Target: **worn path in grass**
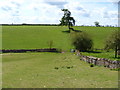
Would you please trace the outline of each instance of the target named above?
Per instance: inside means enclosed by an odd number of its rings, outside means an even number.
[[[118,84],[118,72],[116,71],[112,71],[106,68],[102,67],[94,66],[96,67],[90,67],[89,64],[79,60],[79,57],[75,55],[72,53],[9,53],[11,54],[3,55],[3,88],[117,88]]]

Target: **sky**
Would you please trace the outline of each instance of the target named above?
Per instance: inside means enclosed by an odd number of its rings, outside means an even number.
[[[60,10],[63,9],[68,9],[70,12],[71,10],[71,15],[76,21],[76,25],[94,25],[94,22],[97,21],[101,24],[99,25],[111,25],[115,26],[118,25],[118,4],[119,0],[0,0],[0,24],[20,24],[24,23],[31,24],[59,24],[61,19],[63,15],[63,11]]]

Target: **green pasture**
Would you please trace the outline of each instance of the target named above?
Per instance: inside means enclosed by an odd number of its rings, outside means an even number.
[[[54,48],[65,49],[65,50],[70,48],[70,41],[69,34],[63,33],[62,31],[67,29],[67,27],[63,27],[47,26],[3,26],[3,31],[2,33],[3,37],[2,41],[3,39],[3,49],[34,49],[45,48],[49,48],[48,42],[53,41],[53,46]]]
[[[77,56],[72,53],[7,53],[2,55],[3,57],[3,66],[2,64],[3,70],[3,74],[2,78],[3,80],[2,87],[5,88],[118,88],[118,73],[117,71],[113,71],[109,69],[108,68],[95,66],[96,67],[90,67],[90,65],[89,64],[84,62],[85,61],[80,61],[80,57]]]
[[[31,49],[36,48],[47,48],[49,47],[48,42],[53,41],[53,47],[65,50],[68,50],[74,47],[71,44],[71,34],[64,32],[68,30],[68,28],[67,27],[57,26],[3,26],[2,29],[2,37],[3,43],[2,41],[3,47],[1,48],[6,49],[23,49],[27,48]],[[88,33],[92,38],[94,43],[94,48],[98,48],[100,49],[104,47],[104,41],[107,37],[110,34],[114,31],[118,29],[119,28],[109,27],[81,27],[77,26],[73,28],[76,30],[83,31]]]
[[[52,48],[62,49],[64,51],[69,51],[74,48],[71,44],[71,38],[73,31],[71,33],[67,33],[68,28],[64,26],[3,26],[2,29],[2,48],[5,49],[34,49],[45,48],[49,48],[49,42],[53,42]],[[106,38],[113,32],[116,30],[118,30],[118,28],[114,27],[86,27],[76,26],[73,28],[77,31],[80,31],[88,33],[91,37],[94,43],[94,47],[93,48],[99,49],[103,49],[104,47]],[[82,54],[89,55],[105,58],[109,58],[113,60],[119,60],[119,58],[117,59],[114,58],[114,51],[110,52],[99,51],[103,53],[84,53]]]
[[[115,58],[115,54],[113,50],[112,50],[109,52],[98,50],[100,51],[94,52],[82,52],[83,55],[96,57],[101,58],[107,58],[111,60],[120,60],[120,55],[118,55],[118,58]]]
[[[89,34],[90,35],[92,39],[94,44],[94,48],[101,49],[105,48],[104,47],[106,38],[113,32],[116,30],[118,30],[118,28],[114,27],[75,27],[76,30],[80,30],[85,32]]]
[[[73,53],[67,52],[74,48],[71,44],[71,38],[73,31],[71,33],[67,33],[68,28],[64,26],[65,27],[57,26],[2,26],[2,49],[34,49],[45,48],[49,48],[49,44],[48,43],[52,41],[53,42],[53,46],[51,47],[61,49],[65,52],[63,53],[29,53],[31,52],[23,53],[7,53],[1,54],[2,56],[2,87],[5,88],[118,88],[118,72],[116,71],[111,70],[107,68],[98,66],[90,67],[90,65],[89,64],[84,62],[85,61],[80,61],[80,57],[77,56]],[[92,38],[94,43],[94,48],[98,49],[102,49],[104,46],[104,42],[108,35],[112,33],[114,31],[118,29],[119,28],[107,27],[84,27],[76,26],[73,28],[77,31],[87,32]],[[94,53],[83,52],[82,54],[90,56],[92,56],[104,58],[109,58],[113,60],[120,60],[114,58],[114,53],[113,51],[107,52],[103,51],[99,51],[102,53]]]

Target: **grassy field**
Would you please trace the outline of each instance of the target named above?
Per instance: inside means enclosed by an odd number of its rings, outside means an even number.
[[[118,30],[118,28],[112,27],[75,27],[76,30],[80,30],[85,32],[89,34],[91,36],[94,43],[94,48],[96,48],[100,49],[104,48],[105,40],[110,34],[116,30]]]
[[[13,49],[30,48],[44,48],[49,47],[47,43],[52,40],[54,45],[54,47],[62,49],[68,49],[72,48],[72,47],[70,43],[70,34],[65,32],[62,32],[68,30],[68,28],[67,27],[55,26],[3,26],[2,29],[3,29],[2,33],[3,37],[3,49]],[[77,30],[78,30],[86,32],[90,34],[94,42],[94,48],[103,48],[104,46],[104,41],[108,35],[112,33],[113,31],[118,29],[119,28],[107,27],[74,27],[76,31]]]
[[[69,33],[64,32],[68,30],[68,28],[67,27],[55,26],[3,26],[2,29],[3,29],[2,34],[3,35],[2,38],[3,42],[2,43],[3,47],[1,48],[6,49],[30,49],[49,48],[48,42],[53,41],[53,45],[52,47],[60,49],[67,51],[70,51],[70,49],[74,48],[71,44],[71,34]],[[75,26],[74,29],[80,31],[86,32],[92,37],[94,44],[94,48],[100,49],[104,48],[105,40],[110,34],[116,30],[118,30],[118,28],[112,27],[85,27]],[[99,53],[84,53],[82,54],[89,55],[105,58],[109,58],[113,60],[120,60],[119,58],[117,59],[114,58],[114,53],[113,51],[111,52],[104,52],[97,54]]]
[[[48,42],[53,41],[53,47],[63,49],[65,50],[71,47],[70,46],[69,34],[63,33],[62,30],[66,30],[68,28],[64,27],[60,27],[50,26],[45,27],[47,26],[12,26],[8,27],[10,26],[6,26],[4,27],[3,28],[3,49],[22,49],[20,48],[24,49],[29,48],[29,49],[44,48],[49,48]]]
[[[87,63],[80,61],[80,57],[77,56],[72,53],[66,51],[70,51],[70,49],[74,48],[71,44],[71,34],[66,32],[67,28],[68,27],[54,26],[3,26],[2,29],[2,49],[34,49],[45,48],[49,48],[48,42],[53,41],[53,46],[51,47],[61,49],[66,52],[64,53],[7,53],[2,55],[2,75],[3,73],[2,80],[3,80],[2,87],[5,88],[117,88],[118,86],[118,72],[102,67],[97,67],[99,66],[92,67]],[[92,37],[94,44],[94,48],[102,49],[104,46],[104,42],[107,36],[113,32],[114,31],[118,29],[119,28],[105,27],[80,27],[76,26],[75,29],[80,31],[90,33],[88,34]],[[113,60],[120,60],[120,59],[115,59],[114,57],[114,53],[113,51],[109,52],[101,51],[101,53],[91,53],[85,52],[82,54],[86,55],[104,58],[109,58]]]
[[[3,54],[3,88],[117,88],[118,86],[118,72],[116,71],[112,71],[109,69],[102,67],[94,66],[96,67],[90,67],[90,65],[82,61],[80,61],[79,57],[75,55],[72,53],[9,53],[7,54]]]
[[[97,50],[98,53],[93,53],[95,52],[91,53],[93,52],[88,53],[90,52],[82,52],[82,54],[88,56],[92,56],[100,58],[109,58],[111,60],[120,60],[120,56],[119,54],[117,58],[115,58],[115,54],[113,50],[109,51],[111,52],[101,51],[99,49],[99,53]]]

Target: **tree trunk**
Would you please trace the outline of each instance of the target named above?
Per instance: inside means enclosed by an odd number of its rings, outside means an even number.
[[[115,47],[115,58],[117,58],[117,44]]]
[[[70,25],[68,25],[69,31],[70,33]]]

